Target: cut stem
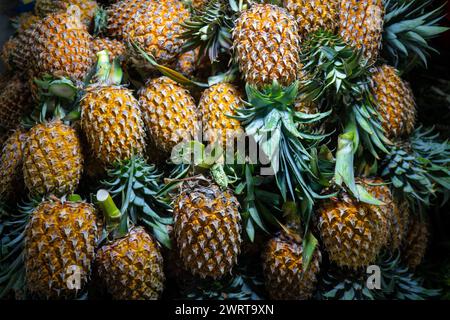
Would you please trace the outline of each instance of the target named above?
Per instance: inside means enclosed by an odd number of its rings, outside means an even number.
[[[107,229],[110,230],[114,229],[118,227],[121,221],[121,213],[108,191],[104,189],[99,189],[96,196],[100,206],[105,215],[107,224]]]

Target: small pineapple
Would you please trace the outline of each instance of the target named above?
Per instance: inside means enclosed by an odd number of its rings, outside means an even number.
[[[3,145],[0,161],[0,199],[7,199],[19,185],[23,185],[22,178],[22,165],[24,149],[28,135],[23,130],[19,128],[12,133]]]
[[[300,36],[303,40],[309,33],[321,30],[328,30],[334,32],[336,28],[339,14],[339,0],[283,0],[283,5],[289,13],[293,15],[297,22]]]
[[[239,133],[243,132],[239,121],[228,116],[235,116],[235,110],[244,107],[243,98],[237,87],[228,83],[220,83],[205,90],[202,95],[199,104],[199,111],[202,123],[202,128],[204,136],[209,143],[213,143],[217,142],[222,143],[223,149],[228,144],[233,142],[233,140],[228,140],[235,138]]]
[[[339,34],[349,45],[362,50],[365,57],[371,65],[377,60],[381,46],[384,17],[384,8],[382,0],[370,0],[366,1],[354,0],[342,0],[340,3],[340,11]]]
[[[185,139],[191,140],[195,135],[198,130],[198,126],[197,109],[193,98],[188,91],[167,77],[161,77],[148,81],[146,84],[139,92],[139,102],[144,116],[146,127],[149,133],[149,137],[158,149],[167,154],[171,153],[173,147]]]
[[[374,262],[379,252],[387,244],[390,228],[390,222],[392,218],[393,203],[391,192],[381,179],[371,179],[365,178],[359,180],[369,193],[377,199],[383,202],[383,205],[376,205],[359,202],[345,191],[342,191],[338,196],[323,200],[318,209],[318,225],[325,248],[328,252],[331,261],[342,267],[348,267],[354,269],[364,267]]]
[[[30,96],[30,91],[27,83],[22,80],[17,76],[13,76],[12,78],[9,78],[4,87],[0,89],[0,127],[6,130],[15,129],[22,119],[20,119],[30,111],[32,104]]]
[[[281,85],[286,86],[291,84],[299,78],[301,66],[299,58],[299,32],[297,23],[293,17],[284,9],[274,5],[268,4],[255,4],[250,9],[244,10],[236,22],[233,32],[233,45],[237,62],[246,82],[251,85],[259,87],[272,84],[273,80],[277,80]]]
[[[371,84],[374,97],[377,102],[378,111],[382,119],[382,124],[389,138],[399,138],[403,136],[409,136],[415,128],[416,112],[414,97],[411,89],[407,83],[400,78],[396,69],[387,65],[381,65],[373,74]]]
[[[204,178],[187,181],[182,187],[182,190],[174,204],[174,228],[177,247],[185,269],[202,278],[208,277],[218,279],[229,273],[236,264],[242,242],[241,235],[241,217],[238,210],[239,204],[237,200],[229,190],[221,190],[219,186]]]
[[[420,265],[424,258],[426,251],[428,243],[429,235],[429,228],[428,223],[419,217],[415,216],[411,218],[407,234],[403,244],[402,253],[405,263],[406,261],[407,266],[413,269]]]
[[[263,253],[263,265],[266,281],[266,287],[271,298],[278,300],[303,300],[311,298],[316,288],[318,275],[320,270],[321,254],[319,250],[315,249],[313,256],[308,267],[304,271],[303,256],[303,244],[300,236],[296,234],[292,229],[292,234],[284,230],[274,238],[270,239]]]
[[[74,298],[79,290],[86,285],[90,277],[92,263],[94,259],[97,234],[96,216],[94,207],[87,203],[66,201],[58,199],[51,199],[43,202],[34,210],[26,229],[24,259],[26,274],[26,286],[31,293],[42,298],[53,299],[69,299]],[[81,288],[70,287],[70,279],[75,274],[79,275]]]
[[[75,130],[71,127],[65,124],[60,120],[56,119],[49,122],[38,124],[29,131],[23,158],[23,169],[25,184],[31,194],[38,195],[48,195],[53,194],[60,196],[73,192],[78,186],[83,168],[83,159],[80,140]]]
[[[124,300],[157,300],[161,295],[163,290],[165,278],[163,271],[163,258],[161,254],[159,244],[141,227],[133,227],[125,237],[117,239],[113,243],[104,245],[97,253],[96,260],[96,265],[98,269],[98,275],[104,282],[113,299]]]
[[[90,25],[98,8],[97,2],[92,0],[36,0],[35,7],[34,5],[35,14],[40,17],[43,18],[50,14],[57,12],[62,12],[66,10],[71,5],[75,5],[79,7],[81,12],[81,19],[85,25]]]

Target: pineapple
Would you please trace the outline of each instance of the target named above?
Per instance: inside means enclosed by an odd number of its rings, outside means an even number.
[[[17,28],[17,33],[22,33],[26,30],[30,28],[37,22],[41,19],[40,17],[36,15],[31,12],[24,12],[18,16],[16,20]]]
[[[377,185],[384,182],[380,179],[373,179],[365,178],[359,181],[371,195],[384,203],[381,206],[359,202],[345,191],[341,191],[340,195],[322,201],[318,208],[318,225],[324,246],[328,253],[331,261],[342,267],[346,267],[354,269],[362,268],[374,262],[381,249],[387,244],[393,211],[393,202],[391,193],[388,187],[384,185]]]
[[[178,59],[175,66],[175,70],[179,71],[181,73],[186,76],[192,76],[196,70],[197,62],[197,61],[199,57],[199,50],[192,50],[181,54]]]
[[[424,258],[426,251],[428,243],[429,233],[429,227],[427,222],[420,219],[420,217],[415,216],[411,218],[406,237],[404,241],[402,251],[403,257],[408,267],[413,269],[420,265]]]
[[[163,258],[161,254],[159,244],[141,227],[134,227],[125,237],[117,239],[113,243],[105,245],[98,250],[96,258],[96,264],[99,276],[104,282],[113,299],[132,300],[157,300],[161,295],[163,290],[165,278],[163,271]]]
[[[13,76],[11,79],[10,77],[4,87],[0,89],[0,127],[7,130],[11,129],[15,129],[20,122],[22,117],[30,111],[31,107],[30,91],[26,82],[22,81],[18,76]]]
[[[22,185],[21,181],[22,175],[21,173],[24,149],[28,135],[21,129],[17,129],[8,138],[3,146],[0,161],[0,199],[7,199],[18,186]]]
[[[391,221],[391,227],[389,245],[389,249],[393,251],[399,249],[403,242],[406,236],[408,228],[409,223],[410,211],[409,203],[405,200],[398,199],[394,196],[394,206],[393,215]]]
[[[223,148],[234,141],[232,140],[227,140],[235,138],[242,130],[239,121],[228,117],[229,115],[234,116],[236,109],[244,107],[243,98],[237,87],[228,83],[220,83],[205,90],[202,95],[199,104],[199,111],[202,122],[202,126],[204,137],[209,143],[213,143],[217,142],[221,143]]]
[[[263,253],[263,265],[266,282],[266,287],[269,294],[272,299],[281,300],[303,300],[311,298],[316,288],[318,274],[320,270],[319,265],[321,261],[321,254],[319,250],[315,249],[312,259],[306,270],[304,270],[303,256],[303,245],[301,237],[289,229],[293,234],[284,230],[274,238],[270,239]]]
[[[98,69],[100,73],[105,71],[107,77],[102,79],[101,75],[97,73],[98,82],[91,85],[86,88],[85,93],[81,101],[81,126],[87,140],[89,148],[95,158],[97,159],[106,167],[113,165],[117,161],[129,159],[134,155],[139,155],[143,153],[145,145],[145,140],[144,124],[138,102],[130,90],[120,85],[121,79],[115,79],[115,73],[120,74],[120,67],[116,65],[113,72],[109,63],[109,57],[106,51],[102,51],[97,54],[99,58]],[[108,76],[113,77],[108,79]]]
[[[286,86],[291,84],[299,78],[301,66],[299,58],[299,32],[297,23],[293,17],[284,9],[274,5],[268,4],[255,4],[250,9],[244,10],[236,22],[233,32],[233,47],[235,52],[235,56],[245,80],[248,84],[259,87],[272,84],[273,80],[277,80],[281,85]]]
[[[18,49],[17,48],[18,43],[16,38],[12,37],[4,43],[1,52],[0,57],[6,69],[6,70],[10,71],[14,68],[11,60],[12,58],[13,52]]]
[[[79,7],[81,12],[81,19],[84,24],[89,25],[92,21],[98,9],[98,5],[96,1],[90,0],[36,0],[35,7],[34,5],[35,14],[40,17],[43,18],[50,14],[57,12],[62,12],[66,10],[71,5],[75,5]]]
[[[329,30],[333,32],[336,30],[339,13],[339,0],[283,0],[283,5],[292,16],[296,19],[300,35],[303,40],[309,33],[321,30]]]
[[[377,60],[381,46],[384,17],[384,8],[382,0],[370,0],[366,1],[354,0],[342,0],[340,4],[339,29],[339,33],[344,40],[350,45],[363,51],[363,55],[371,65]]]
[[[96,54],[101,51],[105,50],[108,51],[109,57],[111,61],[112,61],[117,58],[125,57],[126,53],[126,47],[124,43],[120,41],[114,39],[104,38],[95,38],[92,43],[92,51],[95,55]]]
[[[167,77],[160,77],[147,82],[145,86],[138,92],[140,105],[144,116],[146,127],[149,133],[150,138],[157,148],[169,155],[174,147],[185,139],[191,140],[195,135],[198,130],[198,126],[197,109],[193,98],[188,91]]]
[[[43,202],[35,209],[26,228],[24,259],[26,274],[26,288],[33,294],[42,298],[53,299],[64,298],[69,299],[75,297],[77,292],[85,286],[89,279],[91,271],[91,264],[94,259],[94,254],[97,238],[97,229],[95,209],[89,203],[67,201],[56,199],[51,199]],[[72,288],[68,285],[73,275],[79,275],[81,288]]]
[[[416,110],[413,94],[409,85],[400,78],[396,69],[387,65],[383,65],[375,70],[372,76],[372,89],[374,97],[377,102],[378,111],[382,119],[382,124],[389,138],[399,138],[403,136],[409,136],[415,128]]]
[[[241,217],[238,210],[239,204],[237,200],[229,190],[221,190],[219,186],[204,178],[200,177],[196,179],[187,181],[183,184],[182,189],[174,204],[174,229],[177,247],[185,269],[202,278],[208,278],[218,279],[229,273],[236,264],[242,242],[241,235]]]
[[[209,0],[192,0],[191,3],[192,7],[196,10],[201,10],[205,8],[208,4],[211,1]]]

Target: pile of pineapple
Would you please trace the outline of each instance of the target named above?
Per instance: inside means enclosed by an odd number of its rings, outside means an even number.
[[[418,124],[414,94],[402,75],[415,67],[423,67],[434,50],[429,40],[447,30],[439,25],[443,8],[431,0],[299,0],[267,1],[245,0],[132,0],[110,1],[78,0],[35,0],[34,10],[15,17],[16,33],[4,44],[1,55],[6,71],[0,79],[0,297],[16,299],[320,299],[425,299],[441,295],[439,290],[426,289],[415,270],[424,261],[429,235],[429,211],[450,196],[450,144],[433,131]],[[382,288],[368,286],[368,266],[379,266]]]

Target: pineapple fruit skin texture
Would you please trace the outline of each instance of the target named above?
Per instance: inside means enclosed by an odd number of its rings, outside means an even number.
[[[375,261],[377,256],[380,251],[388,242],[390,235],[391,221],[393,213],[393,201],[391,192],[386,185],[368,185],[384,183],[381,179],[376,178],[374,179],[365,178],[360,181],[369,193],[385,204],[378,206],[359,202],[350,195],[343,191],[337,196],[323,201],[318,208],[318,226],[324,246],[328,253],[331,261],[342,267],[347,267],[353,269],[357,269],[365,267]]]
[[[27,139],[27,135],[23,130],[19,129],[14,131],[4,143],[0,159],[0,199],[7,199],[13,192],[17,186],[23,185],[22,176],[22,165],[24,149]]]
[[[269,240],[263,253],[263,266],[265,278],[265,284],[268,292],[271,298],[277,300],[305,300],[311,298],[316,288],[320,269],[321,257],[320,251],[316,249],[306,271],[303,271],[303,249],[302,242],[295,239],[292,236],[282,233],[277,236]]]
[[[298,26],[293,16],[288,13],[285,9],[269,4],[255,4],[249,9],[243,12],[236,22],[233,32],[233,46],[239,67],[247,83],[254,86],[259,87],[272,84],[273,80],[277,80],[282,86],[287,86],[297,80],[300,74],[301,65],[299,55],[299,42],[300,40]]]
[[[232,268],[236,265],[242,242],[241,233],[241,217],[238,209],[239,205],[237,200],[231,192],[222,190],[216,185],[206,181],[205,186],[199,181],[190,181],[188,185],[184,185],[181,193],[176,200],[174,207],[174,228],[176,243],[184,268],[193,274],[205,278],[218,279],[231,272]]]
[[[88,89],[81,102],[82,115],[81,116],[81,126],[87,140],[90,150],[95,158],[99,160],[104,166],[112,165],[117,161],[129,159],[134,155],[139,155],[143,154],[145,145],[145,139],[144,124],[142,118],[142,114],[137,101],[130,90],[119,86],[97,86],[95,85]]]
[[[378,110],[381,116],[383,128],[385,129],[388,138],[400,138],[404,136],[409,136],[415,128],[416,118],[416,108],[413,94],[411,89],[407,83],[400,78],[396,69],[388,65],[384,65],[376,69],[372,76],[371,84],[374,97],[377,102]]]
[[[381,46],[384,17],[384,8],[382,0],[369,0],[365,1],[355,0],[342,0],[340,3],[339,28],[339,34],[348,44],[358,49],[361,49],[365,58],[372,64],[377,60]]]
[[[94,260],[97,234],[97,228],[95,210],[92,205],[85,203],[63,202],[59,200],[50,200],[42,203],[36,208],[26,229],[25,252],[26,284],[28,289],[31,293],[43,298],[52,299],[70,299],[76,296],[77,290],[68,288],[69,277],[74,274],[73,266],[77,268],[80,273],[81,287],[85,286],[90,277],[91,265]]]
[[[88,25],[91,23],[98,8],[98,5],[96,1],[88,0],[36,0],[34,9],[36,15],[43,18],[50,14],[57,12],[64,12],[69,6],[74,5],[78,6],[81,12],[81,19],[84,24]]]
[[[17,76],[15,76],[6,82],[4,87],[0,91],[0,127],[6,130],[15,129],[19,124],[23,116],[31,109],[32,105],[30,95],[30,90],[27,83],[22,80]]]
[[[235,135],[243,131],[239,121],[231,118],[226,115],[236,115],[235,109],[244,108],[243,98],[241,92],[234,85],[226,83],[220,83],[205,90],[202,95],[199,104],[199,111],[202,122],[202,129],[204,136],[208,142],[212,144],[216,142],[222,143],[224,149],[227,143],[232,143]]]
[[[83,168],[83,158],[80,141],[76,132],[73,128],[64,124],[58,120],[37,125],[28,132],[28,140],[24,151],[23,168],[24,178],[25,184],[31,194],[38,195],[46,195],[53,194],[60,196],[74,191],[78,186],[81,176]]]
[[[108,244],[99,249],[96,259],[97,272],[100,278],[105,282],[107,289],[114,299],[123,300],[155,300],[159,298],[163,290],[165,278],[163,271],[163,260],[158,243],[141,227],[135,227],[123,238],[116,240],[113,244]]]
[[[192,76],[196,70],[197,64],[197,62],[199,58],[199,51],[200,50],[197,49],[193,50],[180,54],[175,65],[175,70],[179,71],[181,73],[186,76]]]
[[[115,40],[116,39],[102,38],[94,38],[92,44],[92,52],[95,54],[99,52],[104,50],[108,51],[109,57],[112,62],[114,59],[123,57],[126,55],[127,51],[125,44],[121,41]]]
[[[403,246],[402,251],[403,256],[406,263],[409,268],[413,269],[420,265],[424,258],[426,251],[428,243],[429,235],[429,227],[427,221],[422,221],[419,217],[415,216],[410,221],[406,237],[405,238]]]
[[[337,22],[339,19],[339,0],[284,0],[283,5],[287,10],[296,20],[298,25],[299,33],[302,39],[306,38],[309,33],[321,30],[327,30],[334,32],[337,27]]]
[[[154,145],[166,154],[170,154],[174,146],[181,142],[186,138],[190,139],[194,137],[198,130],[198,121],[197,108],[194,100],[189,91],[185,89],[173,81],[166,77],[160,77],[149,81],[139,92],[139,103],[143,113],[145,124],[149,137]]]
[[[409,205],[406,200],[400,200],[394,198],[394,207],[393,214],[391,222],[391,235],[388,247],[393,251],[394,250],[399,249],[403,242],[407,234],[411,212],[410,211]]]

